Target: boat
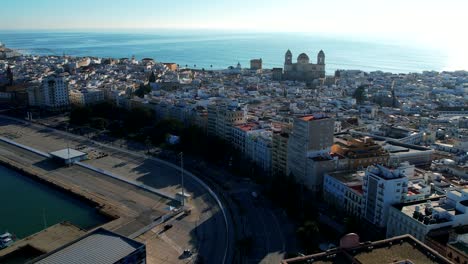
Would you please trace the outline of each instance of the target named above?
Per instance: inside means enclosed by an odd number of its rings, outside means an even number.
[[[6,232],[0,235],[0,249],[2,249],[11,246],[14,242],[14,237],[11,233],[7,232]]]

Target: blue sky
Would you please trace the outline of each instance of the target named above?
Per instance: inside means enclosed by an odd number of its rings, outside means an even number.
[[[203,29],[296,32],[377,36],[401,41],[409,38],[433,46],[467,52],[464,47],[468,44],[468,37],[466,33],[468,22],[468,0],[310,0],[163,0],[2,0],[0,7],[0,30],[37,29],[83,30],[106,29],[128,30],[136,28]]]
[[[0,17],[0,29],[47,29],[126,28],[189,28],[246,29],[268,31],[335,32],[367,33],[386,32],[391,33],[396,32],[411,33],[423,31],[425,34],[429,31],[454,28],[461,29],[467,25],[466,10],[468,10],[468,0],[462,0],[311,0],[200,0],[196,1],[190,0],[163,1],[159,0],[76,0],[72,1],[56,0],[9,0],[1,2]]]

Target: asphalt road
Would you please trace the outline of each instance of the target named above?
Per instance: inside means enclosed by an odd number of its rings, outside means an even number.
[[[105,169],[141,182],[149,186],[169,192],[180,191],[180,175],[179,171],[155,159],[149,159],[137,153],[111,146],[107,146],[90,140],[86,138],[48,128],[35,124],[25,124],[0,116],[0,132],[13,135],[15,141],[45,151],[52,151],[70,146],[86,145],[108,154],[108,158],[92,161],[91,165]],[[175,222],[174,229],[166,234],[170,235],[178,229],[172,238],[176,244],[185,245],[194,245],[193,250],[204,259],[204,263],[222,263],[225,258],[229,264],[233,258],[233,246],[234,240],[231,233],[226,232],[227,228],[222,214],[215,201],[202,186],[189,177],[185,177],[185,188],[193,197],[192,204],[193,208],[191,216]],[[117,160],[121,162],[118,164],[111,162]],[[129,174],[119,174],[127,170]],[[124,164],[121,168],[115,165]],[[179,261],[185,263],[184,258]]]
[[[187,166],[194,168],[193,171],[197,173],[202,171],[207,181],[216,186],[219,191],[227,202],[232,212],[235,227],[236,239],[248,237],[253,238],[253,243],[249,254],[238,255],[236,259],[241,263],[280,263],[284,258],[285,252],[296,252],[297,248],[294,231],[294,227],[283,210],[275,207],[266,199],[261,194],[261,187],[247,179],[241,179],[231,174],[222,168],[206,165],[201,169],[199,165],[199,161],[192,159],[186,159]],[[252,197],[252,192],[259,194],[258,198]]]

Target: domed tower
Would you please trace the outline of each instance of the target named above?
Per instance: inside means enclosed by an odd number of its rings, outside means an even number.
[[[308,55],[304,53],[302,53],[298,56],[297,61],[300,64],[309,64],[310,61]]]
[[[285,55],[285,65],[292,65],[292,54],[290,50],[288,49]]]
[[[320,51],[317,56],[317,64],[321,65],[325,65],[325,55],[323,51],[324,50],[320,50]]]

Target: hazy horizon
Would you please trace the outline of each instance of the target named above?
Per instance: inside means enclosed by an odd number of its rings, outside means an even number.
[[[442,2],[435,0],[357,0],[353,1],[337,0],[320,1],[308,0],[291,0],[287,2],[278,0],[265,0],[251,1],[247,0],[229,1],[202,0],[197,2],[186,0],[171,2],[156,0],[117,1],[105,0],[98,1],[86,0],[76,1],[34,0],[17,0],[2,3],[0,14],[0,30],[19,32],[51,31],[62,32],[132,32],[139,31],[166,32],[175,31],[188,33],[205,31],[220,32],[228,34],[237,32],[254,33],[283,33],[318,34],[351,40],[381,41],[443,50],[450,58],[451,63],[457,68],[468,68],[468,36],[464,34],[468,20],[465,12],[468,8],[468,1],[460,0],[449,0]]]

